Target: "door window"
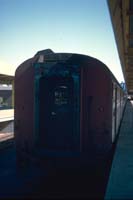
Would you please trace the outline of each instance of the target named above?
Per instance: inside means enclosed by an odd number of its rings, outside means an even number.
[[[66,104],[68,104],[68,87],[63,85],[58,87],[57,87],[54,92],[54,96],[55,100],[54,101],[55,105],[60,106]]]

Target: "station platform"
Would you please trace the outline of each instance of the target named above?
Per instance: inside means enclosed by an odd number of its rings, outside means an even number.
[[[0,150],[9,146],[13,144],[14,140],[14,122],[15,121],[12,120],[8,121],[0,122]]]
[[[107,200],[124,200],[133,199],[133,101],[128,101],[126,106],[125,111],[120,130],[119,136],[114,155],[112,163],[112,165],[108,182],[104,199]]]
[[[14,109],[7,109],[5,110],[0,110],[0,122],[11,121],[9,120],[14,120]]]
[[[14,109],[2,109],[4,110],[0,110],[0,149],[7,146],[7,143],[9,143],[11,139],[12,141],[14,137]]]

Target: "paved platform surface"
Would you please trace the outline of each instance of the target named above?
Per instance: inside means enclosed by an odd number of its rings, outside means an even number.
[[[10,120],[14,120],[14,109],[8,109],[6,110],[0,110],[0,122],[9,121]]]
[[[105,196],[105,200],[124,200],[133,199],[133,101],[128,101],[126,107],[123,120],[121,126],[120,132],[113,160],[109,179],[107,187]]]

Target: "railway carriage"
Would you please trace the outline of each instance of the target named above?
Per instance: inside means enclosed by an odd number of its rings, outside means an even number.
[[[126,95],[115,78],[109,70],[103,63],[96,59],[88,56],[70,53],[55,53],[49,49],[47,50],[39,51],[33,58],[29,59],[23,63],[17,68],[15,76],[15,136],[17,156],[19,162],[23,162],[25,160],[41,161],[45,163],[55,161],[61,165],[81,165],[95,163],[97,160],[106,158],[112,147],[118,133],[119,127],[121,121],[126,100]]]

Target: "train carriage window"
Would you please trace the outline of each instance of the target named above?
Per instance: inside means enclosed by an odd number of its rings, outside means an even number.
[[[60,86],[56,88],[54,93],[55,101],[55,105],[60,106],[66,104],[68,104],[69,95],[68,97],[69,93],[68,95],[68,87],[63,85],[64,86]]]

